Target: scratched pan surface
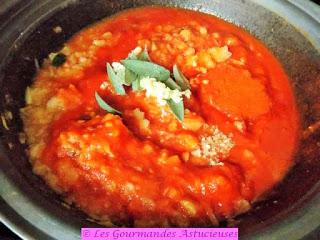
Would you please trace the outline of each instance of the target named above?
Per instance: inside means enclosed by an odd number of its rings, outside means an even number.
[[[138,0],[130,1],[120,0],[116,1],[110,0],[57,0],[53,1],[45,0],[2,0],[0,7],[0,112],[7,110],[13,112],[13,119],[8,123],[9,131],[0,126],[0,201],[1,219],[10,228],[24,239],[79,239],[80,226],[99,226],[87,220],[85,215],[76,209],[62,206],[60,198],[46,187],[42,180],[32,174],[25,152],[26,146],[19,143],[17,134],[23,129],[18,109],[24,105],[24,90],[31,82],[36,70],[34,62],[35,57],[41,61],[47,54],[56,50],[71,36],[85,26],[121,10],[144,5],[158,4],[188,8],[216,15],[246,29],[266,44],[282,63],[292,82],[301,115],[301,132],[320,120],[320,9],[308,1],[298,0],[292,1],[248,0],[209,1],[193,0],[182,1],[176,0]],[[309,238],[307,234],[316,232],[320,222],[320,130],[312,133],[307,131],[296,151],[295,159],[297,163],[282,183],[275,188],[267,200],[256,205],[252,211],[237,218],[241,239],[294,239]],[[62,34],[55,34],[51,29],[59,24],[63,29]]]

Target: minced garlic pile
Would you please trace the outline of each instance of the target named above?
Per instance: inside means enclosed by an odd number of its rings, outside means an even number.
[[[146,90],[146,96],[149,97],[151,96],[156,97],[158,103],[163,106],[168,102],[165,100],[170,100],[171,98],[174,102],[178,103],[183,100],[182,97],[185,96],[189,99],[191,95],[191,91],[188,89],[184,91],[180,91],[177,89],[172,90],[168,87],[162,82],[156,80],[155,78],[145,77],[140,80],[140,85],[142,89]]]
[[[211,165],[224,164],[219,160],[225,158],[229,155],[230,151],[234,146],[234,143],[231,135],[227,135],[222,132],[216,127],[212,126],[213,131],[212,135],[202,137],[200,141],[200,145],[197,149],[192,152],[192,155],[196,157],[201,157],[206,158],[210,160],[209,164]]]

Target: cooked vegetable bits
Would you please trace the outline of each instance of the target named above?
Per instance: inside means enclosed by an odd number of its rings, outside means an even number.
[[[106,225],[153,227],[166,227],[211,226],[249,210],[252,202],[256,201],[282,179],[292,164],[292,154],[296,143],[298,123],[294,99],[286,75],[278,62],[263,44],[238,27],[212,16],[175,8],[147,7],[127,11],[99,22],[81,31],[66,42],[59,52],[50,54],[38,71],[33,83],[26,91],[26,106],[21,109],[33,172],[42,177],[50,187],[63,196],[67,202],[74,204],[93,218]]]

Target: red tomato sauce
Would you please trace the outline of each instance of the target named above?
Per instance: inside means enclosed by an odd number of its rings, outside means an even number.
[[[69,202],[73,203],[93,217],[109,223],[143,226],[177,226],[216,225],[219,221],[248,211],[252,202],[258,200],[282,179],[292,165],[292,157],[297,140],[298,120],[294,99],[287,76],[278,61],[265,46],[242,29],[215,17],[187,10],[157,7],[147,7],[124,12],[89,27],[74,36],[67,44],[75,52],[85,52],[92,55],[91,64],[73,74],[48,77],[43,69],[37,74],[36,82],[54,81],[53,89],[64,101],[66,107],[48,126],[46,144],[39,161],[50,169],[56,177],[55,186]],[[186,112],[182,123],[171,113],[167,106],[159,107],[153,98],[146,97],[144,91],[134,92],[127,86],[125,96],[116,95],[106,73],[106,64],[126,58],[129,52],[137,46],[147,47],[152,61],[171,70],[176,63],[191,83],[191,99],[184,99]],[[224,134],[232,139],[234,145],[228,154],[220,159],[220,164],[210,164],[208,159],[191,155],[201,142],[201,137],[210,134],[210,126],[215,126]],[[97,105],[94,96],[96,90],[110,105],[122,112],[121,116],[108,114]],[[219,55],[214,59],[208,53],[210,48],[225,46],[232,55],[226,60],[219,60]],[[93,41],[106,33],[112,34],[109,40],[90,53]],[[71,64],[71,56],[64,66],[55,70],[61,72]],[[137,112],[142,116],[143,120],[137,118]],[[104,82],[107,87],[100,87]]]

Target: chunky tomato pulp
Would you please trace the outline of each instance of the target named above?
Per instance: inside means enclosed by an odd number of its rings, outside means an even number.
[[[38,123],[46,126],[43,136],[44,146],[40,156],[34,158],[35,172],[45,178],[49,185],[94,218],[103,220],[105,224],[115,223],[133,224],[137,226],[184,226],[217,224],[221,220],[248,211],[252,202],[257,200],[282,179],[292,164],[292,157],[297,139],[298,121],[293,95],[286,75],[277,60],[260,42],[243,30],[215,17],[191,11],[169,8],[149,7],[127,11],[88,27],[73,37],[62,51],[67,55],[67,62],[57,68],[47,64],[39,71],[34,84],[31,88],[46,88],[49,95],[63,103],[56,107],[47,97],[34,108],[50,108],[53,104],[54,114],[50,121]],[[175,63],[190,81],[192,97],[184,98],[185,116],[183,121],[179,121],[166,105],[159,105],[154,97],[147,97],[144,90],[135,92],[128,86],[123,96],[116,93],[106,74],[106,63],[119,62],[138,46],[148,49],[152,61],[170,70]],[[99,108],[95,99],[95,91],[112,106],[123,113],[115,116]],[[46,171],[40,171],[38,166],[45,166]],[[26,113],[27,119],[34,117]]]

